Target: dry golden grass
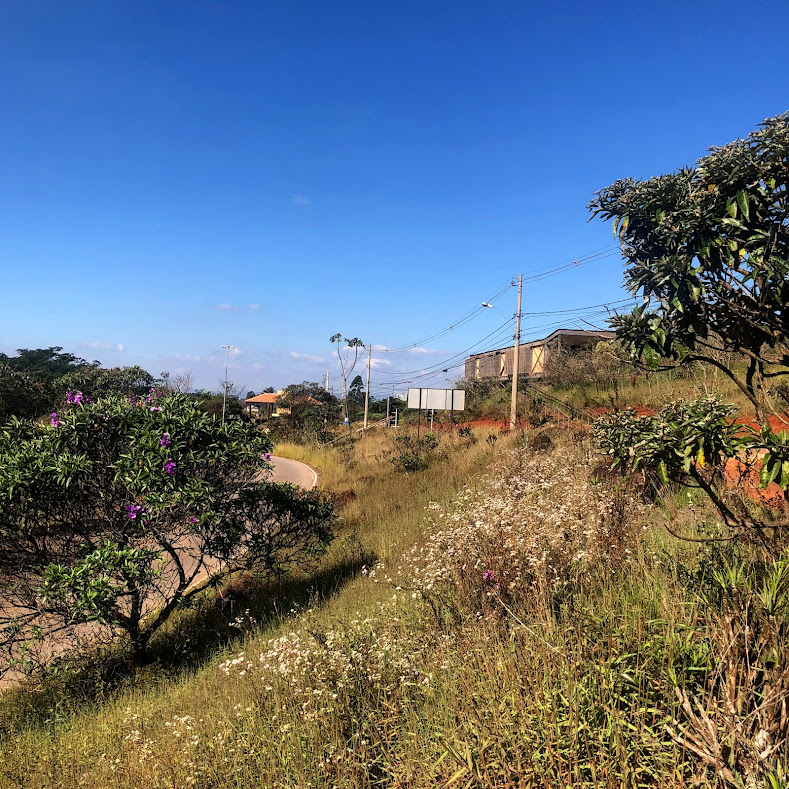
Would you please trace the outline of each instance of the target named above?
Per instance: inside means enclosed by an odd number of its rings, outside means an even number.
[[[391,432],[367,436],[348,447],[322,450],[280,445],[277,452],[315,465],[342,508],[341,534],[322,568],[328,582],[296,578],[317,590],[290,607],[287,589],[277,591],[281,613],[264,623],[242,609],[232,612],[245,636],[187,671],[163,673],[152,666],[124,692],[64,714],[54,703],[48,716],[14,717],[0,702],[0,721],[14,722],[4,739],[0,786],[62,788],[301,787],[595,787],[716,786],[714,775],[669,736],[664,725],[678,714],[672,681],[698,694],[715,657],[695,588],[706,576],[684,577],[707,563],[709,547],[676,543],[652,532],[657,514],[603,472],[580,431],[548,429],[538,450],[514,435],[487,442],[487,429],[474,442],[446,439],[446,455],[424,471],[403,475],[389,460],[398,449]],[[339,572],[352,553],[375,553],[378,564],[371,574]],[[686,522],[710,517],[699,503]]]
[[[187,671],[158,671],[156,665],[141,670],[129,682],[129,691],[110,694],[105,702],[70,698],[67,682],[37,697],[34,689],[12,692],[0,699],[0,732],[5,728],[0,786],[70,787],[75,786],[188,786],[190,760],[175,735],[166,740],[174,746],[160,757],[171,777],[149,774],[137,755],[137,745],[145,751],[145,736],[134,734],[136,726],[162,725],[174,715],[202,720],[203,734],[225,721],[235,721],[235,706],[249,703],[216,685],[216,665],[227,653],[189,663]],[[338,497],[341,518],[338,537],[319,569],[320,582],[300,577],[276,590],[267,587],[263,598],[276,601],[278,612],[262,629],[253,627],[250,649],[293,625],[288,599],[312,600],[316,625],[349,618],[356,611],[374,611],[388,594],[347,569],[365,555],[385,560],[418,538],[426,504],[433,500],[449,503],[463,484],[480,476],[497,451],[491,443],[462,441],[455,436],[444,439],[446,456],[424,471],[414,474],[398,473],[388,459],[396,449],[395,436],[381,431],[335,449],[318,450],[280,444],[277,453],[305,461],[320,470],[320,486]],[[210,769],[224,777],[200,778],[200,785],[236,785],[246,785],[251,778],[248,767],[224,775],[228,762],[220,761]],[[186,643],[199,640],[189,629],[200,630],[187,614],[183,621],[175,620],[173,628]],[[285,694],[274,705],[287,709],[291,703]],[[244,765],[259,750],[244,754]],[[169,644],[166,633],[160,650]],[[499,447],[513,439],[504,436]]]

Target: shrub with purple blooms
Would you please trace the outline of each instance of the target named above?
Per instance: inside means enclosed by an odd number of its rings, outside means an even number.
[[[57,645],[69,644],[69,636],[110,636],[125,631],[135,654],[141,658],[153,634],[181,603],[235,570],[248,569],[277,574],[292,566],[312,562],[332,540],[333,507],[318,493],[259,481],[272,445],[265,435],[239,420],[222,425],[181,395],[112,396],[94,401],[80,391],[70,391],[66,406],[40,422],[17,421],[0,430],[0,631],[0,645],[5,651],[0,667],[32,668],[35,642],[43,643],[43,653],[52,654],[51,632],[58,631]]]

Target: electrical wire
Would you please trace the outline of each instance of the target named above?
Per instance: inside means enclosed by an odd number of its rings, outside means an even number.
[[[538,270],[523,278],[523,282],[533,282],[555,276],[564,272],[592,262],[596,262],[619,254],[619,245],[614,244],[596,249],[584,256],[560,264],[560,265]],[[381,352],[390,353],[404,352],[437,340],[476,317],[487,309],[480,304],[468,311],[447,327],[425,338],[398,346],[387,346],[380,349]],[[484,301],[492,305],[505,294],[514,284],[514,279],[509,279]]]
[[[446,359],[437,362],[427,367],[423,367],[409,371],[397,371],[375,370],[379,374],[408,377],[413,374],[417,375],[421,374],[427,370],[431,370],[446,367],[448,362],[450,362],[456,358],[465,354],[494,337],[500,335],[505,336],[509,329],[514,326],[515,318],[511,318],[499,326],[492,332],[464,350],[456,352]]]
[[[410,350],[438,339],[471,320],[486,309],[481,304],[466,313],[447,327],[426,338],[412,342],[408,344],[395,347],[385,347],[380,350],[386,353],[395,353]],[[512,282],[509,278],[505,284],[501,286],[490,296],[485,301],[492,304],[502,297],[512,286]]]

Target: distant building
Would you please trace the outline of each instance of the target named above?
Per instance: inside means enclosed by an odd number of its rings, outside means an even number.
[[[615,336],[615,332],[606,330],[594,331],[567,329],[558,329],[546,338],[521,344],[519,348],[519,375],[527,375],[538,376],[542,375],[545,363],[550,354],[570,349],[579,349],[597,341],[610,340]],[[466,379],[496,378],[511,378],[513,369],[514,346],[472,355],[465,360],[465,375]]]
[[[270,420],[276,408],[277,393],[265,393],[245,400],[245,406],[248,414],[251,418],[261,420]]]

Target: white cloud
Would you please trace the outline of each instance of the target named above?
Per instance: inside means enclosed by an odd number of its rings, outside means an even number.
[[[293,206],[303,207],[311,205],[311,199],[305,195],[301,194],[293,194],[291,200]]]
[[[301,353],[299,352],[291,351],[289,355],[295,359],[302,359],[310,362],[321,363],[325,362],[327,360],[323,357]]]
[[[407,353],[413,354],[438,355],[446,354],[451,352],[440,349],[434,349],[414,346],[410,348],[404,349]],[[373,351],[387,352],[394,352],[390,347],[383,345],[379,345],[373,344],[372,347]]]
[[[261,311],[262,307],[257,304],[251,304],[246,307],[226,302],[222,302],[213,306],[213,309],[226,312],[240,312],[246,309],[253,311]]]
[[[389,366],[393,363],[389,360],[374,358],[372,358],[370,362],[371,367],[374,368]]]
[[[125,352],[126,348],[123,344],[114,344],[95,341],[90,342],[83,342],[81,347],[92,349],[90,350]]]
[[[414,354],[435,355],[442,355],[448,353],[447,351],[439,349],[432,349],[421,347],[414,347],[409,349],[408,348],[408,353]]]

